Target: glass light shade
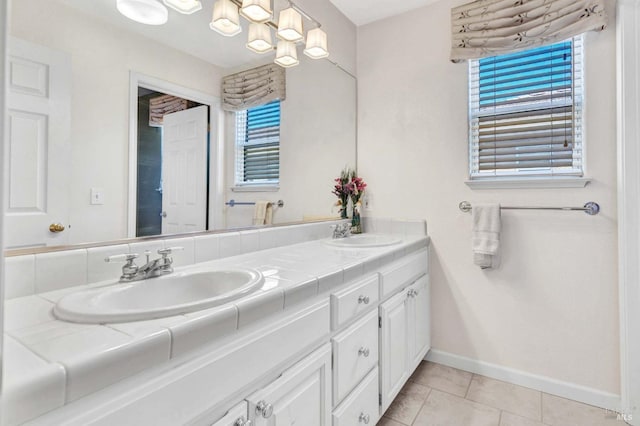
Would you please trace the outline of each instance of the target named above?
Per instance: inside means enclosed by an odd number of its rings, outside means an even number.
[[[239,20],[239,15],[237,6],[230,0],[218,0],[214,3],[212,20],[210,24],[210,28],[224,36],[234,36],[242,31]]]
[[[185,14],[191,14],[198,11],[202,9],[202,5],[200,0],[163,0],[164,4],[180,13]]]
[[[299,41],[303,39],[303,34],[302,15],[294,9],[290,7],[281,11],[279,15],[278,28],[277,33],[278,37],[286,41],[295,42]]]
[[[327,36],[325,32],[319,28],[315,28],[307,32],[306,48],[304,50],[304,54],[311,58],[316,59],[324,58],[329,56],[327,44]]]
[[[117,0],[116,5],[118,11],[126,17],[136,22],[148,25],[161,25],[167,22],[168,18],[168,9],[162,4],[155,0]]]
[[[241,10],[240,8],[240,13],[249,20],[256,23],[263,23],[267,21],[272,18],[271,1],[269,0],[243,0]]]
[[[299,64],[299,60],[297,58],[297,54],[296,45],[292,42],[287,41],[283,40],[279,40],[277,46],[276,57],[274,62],[279,65],[283,67],[291,67]]]
[[[247,48],[257,53],[265,53],[273,50],[272,42],[271,33],[267,24],[251,23],[249,27],[248,34],[248,39]]]

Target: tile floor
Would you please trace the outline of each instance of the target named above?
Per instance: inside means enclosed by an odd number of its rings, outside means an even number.
[[[616,414],[598,408],[523,387],[503,382],[430,362],[423,362],[414,373],[379,422],[377,426],[606,426],[610,425],[625,426],[624,422],[616,419]]]

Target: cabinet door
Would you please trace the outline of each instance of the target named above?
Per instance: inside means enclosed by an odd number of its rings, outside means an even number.
[[[430,347],[430,295],[429,278],[426,274],[409,287],[407,292],[408,300],[408,308],[409,348],[409,353],[410,371],[413,371],[422,360]]]
[[[381,414],[385,411],[396,396],[408,378],[408,318],[406,289],[380,305],[381,326],[380,331],[380,381],[381,403]]]
[[[285,372],[277,379],[266,387],[250,396],[247,400],[249,404],[249,414],[255,426],[330,426],[331,420],[331,346],[327,344]]]

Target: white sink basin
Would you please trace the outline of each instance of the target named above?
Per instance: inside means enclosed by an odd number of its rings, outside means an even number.
[[[80,291],[68,295],[59,300],[53,311],[56,317],[63,320],[82,323],[106,323],[145,320],[181,314],[209,308],[226,303],[255,291],[263,285],[264,278],[260,272],[254,270],[237,268],[231,269],[173,273],[162,277],[127,283],[121,283],[93,289]]]
[[[398,238],[390,235],[380,234],[360,234],[344,238],[333,239],[325,240],[325,243],[333,246],[351,248],[363,248],[380,247],[398,244],[402,241]]]

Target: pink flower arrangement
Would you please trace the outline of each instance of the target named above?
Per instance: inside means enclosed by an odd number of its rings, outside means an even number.
[[[334,179],[335,183],[332,193],[338,197],[339,199],[336,205],[340,206],[341,218],[347,218],[347,211],[346,211],[349,198],[351,198],[354,208],[358,205],[367,185],[362,178],[356,176],[356,171],[346,168],[341,171],[340,177]]]

